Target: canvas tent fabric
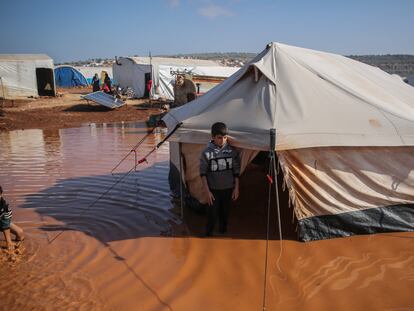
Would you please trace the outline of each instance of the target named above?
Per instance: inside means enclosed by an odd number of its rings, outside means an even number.
[[[178,72],[210,77],[227,78],[240,68],[224,67],[213,61],[204,60],[155,57],[151,58],[147,57],[121,57],[113,65],[114,80],[123,88],[129,87],[133,88],[136,98],[144,97],[146,93],[146,79],[151,75],[153,82],[150,94],[151,98],[161,98],[169,100],[174,100],[173,86],[174,76],[172,72]]]
[[[69,87],[88,86],[88,84],[87,80],[83,74],[78,70],[75,67],[66,65],[61,65],[63,66],[57,66],[55,69],[55,77],[56,85],[60,87],[69,88]]]
[[[379,69],[342,56],[276,43],[272,43],[249,63],[221,84],[193,102],[170,111],[163,119],[170,130],[182,121],[181,126],[170,139],[181,144],[186,163],[193,163],[193,174],[197,174],[198,152],[188,152],[198,148],[210,139],[210,125],[218,121],[225,122],[230,128],[230,138],[233,145],[243,150],[242,157],[252,158],[260,150],[269,150],[269,129],[276,128],[276,150],[298,222],[299,238],[305,241],[353,234],[405,230],[414,230],[414,93],[413,88]],[[201,190],[199,176],[193,175],[186,180],[190,193],[201,202],[206,201]]]
[[[54,66],[53,59],[44,54],[0,54],[0,98],[12,99],[22,97],[36,97],[44,94],[39,94],[40,83],[45,85],[49,84],[47,87],[50,95],[55,95],[55,88],[53,78],[53,70]],[[41,70],[51,73],[44,79],[48,79],[45,82],[40,72]]]

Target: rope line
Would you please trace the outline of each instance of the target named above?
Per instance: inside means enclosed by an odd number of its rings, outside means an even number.
[[[99,201],[101,199],[107,194],[117,185],[128,176],[131,172],[136,170],[136,167],[140,164],[144,162],[147,162],[147,157],[148,157],[159,148],[181,125],[183,123],[180,123],[176,125],[176,126],[169,134],[141,159],[137,161],[131,169],[123,175],[114,183],[103,193],[94,201],[90,204],[80,213],[75,217],[80,217]],[[61,230],[56,236],[49,241],[49,244],[52,244],[59,236],[63,234],[64,230]],[[148,133],[144,138],[140,140],[140,141],[136,146],[143,142],[146,137],[148,137]],[[153,132],[155,128],[150,132],[151,133]]]
[[[113,173],[126,159],[130,154],[134,152],[135,154],[135,163],[136,161],[136,149],[145,141],[148,136],[152,135],[157,127],[154,127],[150,132],[145,135],[144,136],[129,152],[125,155],[111,171],[112,176],[113,174]]]
[[[283,274],[283,273],[280,267],[280,261],[282,256],[283,248],[283,244],[282,227],[281,220],[280,205],[278,189],[278,180],[277,178],[278,172],[276,169],[276,159],[277,158],[273,157],[273,167],[275,179],[275,196],[277,211],[278,225],[279,237],[280,245],[280,249],[278,258],[276,262],[277,267],[280,273]]]
[[[280,249],[278,258],[276,262],[277,267],[280,273],[284,274],[283,273],[280,267],[280,262],[282,254],[283,249],[282,242],[283,241],[281,219],[280,206],[278,188],[278,175],[279,171],[277,166],[275,148],[276,139],[276,134],[275,129],[271,129],[270,134],[269,164],[268,173],[267,175],[268,185],[267,221],[266,240],[265,252],[264,275],[263,293],[262,304],[262,310],[265,311],[266,309],[266,302],[267,280],[269,249],[270,227],[270,215],[272,190],[272,186],[274,185],[275,193],[275,198],[277,211],[278,225],[278,229],[280,244]]]
[[[272,166],[274,162],[273,159],[274,155],[274,151],[270,151],[270,155],[269,153],[270,158],[268,172],[267,177],[266,175],[268,182],[268,193],[267,216],[267,223],[266,238],[265,255],[264,272],[263,291],[262,306],[262,310],[265,311],[266,309],[266,298],[267,280],[268,258],[268,247],[269,243],[270,227],[270,217],[271,197],[271,193],[273,181],[272,175],[273,173]]]

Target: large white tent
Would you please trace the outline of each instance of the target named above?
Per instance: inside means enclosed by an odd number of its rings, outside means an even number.
[[[54,71],[53,73],[54,64],[52,59],[48,56],[44,54],[0,54],[0,98],[13,99],[24,97],[51,96],[55,96]]]
[[[239,68],[221,66],[216,62],[207,60],[189,59],[154,57],[121,57],[113,65],[114,81],[123,88],[130,87],[134,90],[135,96],[138,98],[146,96],[146,89],[148,80],[152,78],[153,83],[149,95],[153,98],[161,98],[169,100],[174,100],[173,84],[175,77],[174,73],[180,72],[204,78],[217,78],[221,81],[235,73]],[[208,83],[208,80],[201,83],[201,91],[207,91],[212,83]]]
[[[276,129],[276,151],[298,222],[298,233],[301,240],[311,240],[362,233],[414,230],[414,88],[376,68],[342,56],[272,42],[254,59],[235,74],[203,96],[184,106],[171,110],[163,119],[171,131],[179,122],[183,123],[172,137],[172,141],[179,142],[186,163],[185,182],[190,193],[201,202],[205,202],[198,170],[200,152],[210,138],[210,126],[217,121],[225,122],[229,126],[231,143],[241,149],[243,170],[259,151],[269,150],[269,129]]]

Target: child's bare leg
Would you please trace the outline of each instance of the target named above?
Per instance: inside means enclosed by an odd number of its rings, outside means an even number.
[[[14,246],[14,242],[13,244],[11,237],[10,229],[5,229],[4,231],[3,229],[3,233],[6,241],[7,248],[10,249]]]
[[[10,225],[10,229],[12,233],[16,235],[16,240],[18,241],[22,241],[24,238],[24,234],[23,229],[16,225],[17,224],[11,223]]]

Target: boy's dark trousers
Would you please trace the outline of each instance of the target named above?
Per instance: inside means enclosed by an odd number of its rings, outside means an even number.
[[[229,211],[231,204],[233,188],[229,188],[231,189],[217,190],[212,189],[210,190],[213,195],[215,199],[212,205],[207,207],[208,211],[208,218],[206,230],[206,235],[209,236],[211,235],[213,231],[218,217],[219,221],[219,229],[220,233],[225,233],[227,230],[227,224]]]

